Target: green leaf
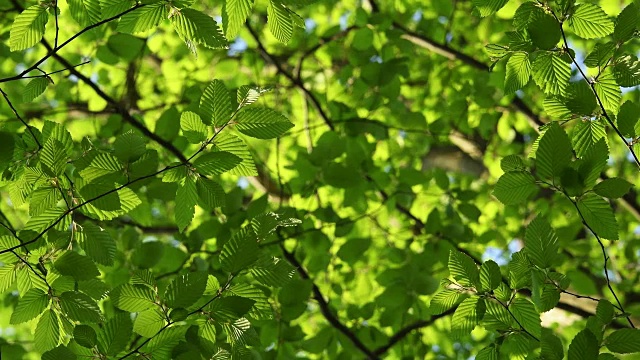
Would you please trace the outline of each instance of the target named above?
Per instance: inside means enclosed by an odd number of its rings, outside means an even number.
[[[34,344],[36,349],[40,352],[45,352],[54,348],[59,344],[60,338],[59,320],[57,314],[52,310],[46,310],[41,316],[34,332]]]
[[[17,270],[17,284],[18,290],[21,294],[25,294],[31,289],[36,288],[40,289],[44,291],[48,291],[48,287],[43,278],[41,273],[40,275],[40,270],[33,271],[28,267],[18,267]]]
[[[493,344],[491,345],[486,347],[482,349],[476,354],[475,359],[476,360],[497,360],[499,359],[498,354],[498,350]]]
[[[549,224],[546,219],[539,215],[528,225],[525,234],[525,246],[524,248],[528,256],[535,265],[543,269],[551,267],[558,253],[558,239],[554,231]]]
[[[625,180],[621,178],[614,177],[614,178],[605,179],[605,180],[597,184],[593,189],[595,193],[601,196],[612,199],[619,198],[625,195],[634,185]]]
[[[554,52],[538,51],[532,66],[532,76],[537,85],[546,93],[555,94],[560,94],[564,92],[567,85],[568,85],[571,73],[571,69],[570,64],[560,55],[558,55]]]
[[[472,258],[467,255],[457,251],[451,250],[450,253],[448,264],[450,275],[459,283],[464,286],[479,286],[479,274],[477,265]]]
[[[513,24],[518,30],[522,30],[526,28],[531,24],[539,17],[545,15],[544,10],[540,7],[534,2],[523,2],[518,8],[515,13],[513,17]]]
[[[252,9],[254,4],[254,0],[226,0],[223,7],[222,20],[225,34],[228,39],[232,39],[235,38],[244,24]]]
[[[270,139],[279,137],[294,126],[285,116],[271,109],[262,107],[258,107],[256,108],[244,108],[238,113],[235,127],[242,133],[249,136],[260,139]]]
[[[594,145],[587,149],[581,160],[578,171],[583,178],[585,186],[589,188],[593,186],[606,166],[609,155],[608,148],[606,144],[606,138],[602,138]]]
[[[34,288],[26,292],[20,299],[14,310],[11,314],[10,323],[13,324],[17,324],[25,322],[35,318],[43,312],[49,304],[49,296],[41,289]]]
[[[512,258],[508,265],[509,271],[509,276],[510,286],[515,289],[527,287],[531,284],[531,270],[530,261],[526,255],[525,256],[525,251],[520,251],[512,254]]]
[[[613,72],[614,76],[616,80],[617,84],[623,87],[630,87],[640,85],[640,62],[635,55],[626,55],[618,58],[614,61]]]
[[[454,314],[451,321],[451,327],[452,337],[457,338],[469,334],[482,319],[484,317],[486,310],[485,300],[478,297],[471,297],[466,299],[459,305]]]
[[[473,4],[478,11],[481,16],[484,17],[488,16],[496,12],[502,8],[509,0],[472,0]]]
[[[64,171],[66,167],[67,161],[67,155],[63,145],[59,140],[51,139],[44,144],[41,154],[41,159],[44,171],[53,177],[61,175]]]
[[[102,320],[100,309],[93,299],[83,293],[72,291],[68,291],[60,294],[60,305],[62,310],[70,319],[82,322],[97,323]]]
[[[203,122],[199,115],[190,111],[186,111],[182,113],[180,120],[180,124],[183,134],[189,142],[194,144],[204,142],[208,137],[208,131],[207,127]]]
[[[571,83],[567,89],[567,93],[564,102],[567,108],[574,113],[587,116],[593,115],[598,105],[596,98],[589,84],[585,80]]]
[[[118,24],[117,29],[119,32],[130,33],[132,34],[147,31],[156,27],[163,19],[167,19],[168,15],[165,4],[161,2],[156,2],[158,3],[151,4],[132,11],[122,16]]]
[[[198,196],[196,188],[196,182],[193,176],[188,176],[183,183],[179,185],[176,195],[175,215],[176,223],[180,232],[183,232],[192,220],[195,212],[194,208],[198,200]]]
[[[5,291],[13,285],[16,279],[16,275],[15,266],[11,265],[4,264],[4,266],[0,267],[0,292],[4,293]]]
[[[587,67],[594,68],[601,67],[605,65],[609,60],[613,56],[616,45],[614,42],[609,42],[605,43],[597,43],[591,53],[585,58],[584,63]]]
[[[200,100],[200,106],[199,110],[204,122],[207,124],[212,124],[216,127],[222,127],[230,120],[233,114],[233,110],[231,93],[229,92],[222,81],[218,80],[214,80],[206,87]],[[226,1],[225,5],[227,5],[231,2],[241,2],[247,0],[232,0],[230,1]]]
[[[273,257],[264,256],[250,270],[251,273],[256,280],[263,285],[273,287],[280,287],[285,285],[295,276],[295,268],[286,261]]]
[[[132,333],[132,327],[133,327],[130,314],[126,313],[118,313],[109,320],[98,334],[98,348],[102,354],[113,356],[124,350],[127,346],[129,344]]]
[[[242,162],[242,159],[238,156],[226,151],[214,151],[203,154],[194,160],[193,164],[200,174],[209,176],[214,175],[219,175],[233,169]]]
[[[509,155],[501,159],[500,164],[501,168],[504,172],[517,171],[522,171],[527,169],[527,166],[524,161],[520,156],[516,155]]]
[[[191,44],[199,44],[212,49],[222,49],[227,47],[227,42],[221,30],[215,20],[211,17],[197,10],[188,8],[183,8],[175,15],[170,18],[174,28],[178,34],[188,46],[191,50]]]
[[[613,320],[615,313],[614,307],[609,301],[605,299],[600,299],[598,303],[596,310],[596,314],[597,318],[605,324],[609,323]]]
[[[596,360],[598,357],[598,345],[599,343],[597,339],[590,330],[584,329],[577,334],[573,339],[570,345],[568,351],[568,360]]]
[[[124,284],[117,287],[112,291],[110,296],[115,306],[122,310],[132,312],[140,312],[151,308],[155,306],[155,296],[153,291],[149,288],[145,286],[139,286],[127,284]]]
[[[243,229],[234,235],[229,241],[224,244],[220,257],[220,262],[224,270],[233,274],[253,264],[258,258],[258,244],[255,235],[251,230]]]
[[[564,130],[556,123],[552,123],[551,125],[541,137],[538,148],[536,152],[536,169],[539,176],[546,179],[550,179],[555,183],[557,178],[561,175],[563,170],[569,165],[572,157],[572,148],[568,137]]]
[[[30,102],[35,99],[43,93],[46,89],[49,84],[49,80],[45,77],[40,77],[32,80],[27,84],[23,92],[23,102]]]
[[[508,306],[513,315],[518,321],[522,327],[537,338],[540,338],[542,329],[541,326],[540,316],[534,305],[530,300],[522,298],[517,298]]]
[[[523,88],[529,81],[531,74],[531,65],[529,59],[528,54],[524,52],[515,52],[510,57],[506,66],[505,89],[506,94],[514,93],[517,90]]]
[[[289,42],[293,35],[293,31],[294,23],[291,14],[287,8],[279,2],[272,0],[270,0],[267,10],[268,22],[269,29],[276,39],[285,44]]]
[[[575,34],[585,39],[591,39],[604,37],[610,34],[614,31],[614,23],[598,5],[590,4],[580,4],[575,9],[568,19],[568,25]]]
[[[607,111],[617,115],[620,108],[620,103],[622,94],[620,89],[612,72],[608,70],[605,70],[596,81],[593,86],[602,104]]]
[[[640,329],[619,329],[610,334],[605,340],[605,343],[608,349],[613,352],[623,354],[636,353],[640,352]]]
[[[133,6],[134,2],[131,0],[99,0],[102,15],[102,19],[107,19],[115,16],[125,11]]]
[[[133,331],[142,336],[149,338],[153,337],[166,323],[165,317],[159,307],[155,307],[153,308],[139,313],[134,322],[133,327]]]
[[[45,26],[48,20],[47,7],[39,4],[37,5],[32,5],[24,10],[17,16],[15,18],[11,27],[9,41],[10,50],[13,51],[23,50],[31,47],[37,44],[43,37],[45,30]]]
[[[589,193],[578,199],[577,204],[579,210],[587,225],[598,235],[606,239],[613,240],[618,240],[618,225],[614,214],[608,202],[599,196]]]
[[[54,263],[55,269],[62,275],[70,276],[79,281],[84,280],[89,280],[101,275],[95,264],[87,257],[73,251],[65,251]]]
[[[502,175],[496,184],[493,194],[499,201],[506,205],[510,205],[522,203],[538,190],[535,182],[535,178],[528,172],[524,171],[511,171]]]
[[[491,291],[495,289],[499,286],[502,281],[502,277],[499,265],[491,260],[487,260],[481,265],[480,270],[480,281],[481,287],[483,291]]]
[[[553,49],[557,44],[561,38],[561,34],[560,25],[556,19],[551,15],[542,13],[538,15],[534,22],[530,23],[527,29],[534,45],[541,49]]]
[[[630,40],[637,28],[637,24],[639,20],[637,4],[631,3],[622,10],[622,11],[618,16],[616,22],[613,36],[616,41],[621,43]]]
[[[87,348],[91,348],[97,344],[97,335],[95,331],[91,326],[85,325],[80,324],[75,327],[73,333],[73,337],[76,342],[80,345]]]
[[[564,347],[560,339],[554,334],[552,330],[543,327],[542,331],[542,335],[540,343],[541,345],[541,358],[549,360],[560,360],[564,359]]]
[[[118,136],[113,144],[114,150],[114,154],[118,159],[124,163],[134,161],[141,157],[146,151],[145,141],[143,137],[131,130]]]
[[[229,174],[243,176],[257,176],[258,173],[250,151],[244,141],[236,136],[229,134],[226,132],[222,132],[216,137],[214,145],[215,145],[216,149],[229,152],[241,158],[242,162],[231,170]]]
[[[196,180],[196,189],[198,196],[198,205],[206,209],[211,211],[216,208],[224,206],[226,202],[226,195],[222,186],[214,181],[201,177]]]
[[[572,137],[573,148],[575,149],[577,157],[581,158],[586,154],[587,150],[601,139],[606,137],[606,131],[604,121],[600,120],[585,120],[577,123],[573,130]]]
[[[162,347],[166,347],[167,345],[172,348],[180,342],[184,340],[186,330],[190,327],[186,326],[178,326],[174,325],[167,328],[163,331],[159,333],[151,339],[143,349],[144,352],[148,353],[152,353],[153,351]]]
[[[101,13],[101,9],[99,0],[67,0],[69,7],[69,11],[73,19],[82,27],[86,27],[93,24],[97,23],[102,19]]]
[[[207,282],[207,272],[192,272],[175,278],[169,285],[163,297],[167,305],[171,308],[187,308],[196,302],[203,295]]]
[[[640,134],[640,125],[638,121],[640,118],[640,106],[634,102],[628,99],[621,107],[619,113],[617,117],[617,122],[618,128],[623,135],[627,137],[635,137]]]
[[[93,261],[106,266],[112,266],[116,252],[116,245],[109,232],[91,223],[86,223],[82,226],[81,231],[75,231],[76,240],[86,253]]]
[[[42,354],[42,360],[76,360],[78,356],[67,347],[63,345],[60,345],[51,350],[48,351]]]

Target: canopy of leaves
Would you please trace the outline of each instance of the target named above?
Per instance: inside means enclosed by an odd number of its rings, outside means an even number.
[[[517,0],[429,1],[229,0],[196,2],[184,0],[88,0],[50,1],[0,0],[0,175],[0,358],[5,359],[445,359],[611,359],[640,355],[640,202],[638,198],[640,121],[639,3],[635,1]]]

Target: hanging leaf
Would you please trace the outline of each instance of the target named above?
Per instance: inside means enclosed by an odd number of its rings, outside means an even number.
[[[23,50],[31,47],[37,44],[43,37],[45,30],[45,26],[48,20],[47,8],[42,5],[32,5],[20,13],[14,20],[10,30],[9,42],[10,50],[13,51]]]
[[[279,113],[268,108],[244,108],[238,113],[235,127],[242,133],[249,136],[260,139],[272,139],[281,136],[288,130],[294,126],[286,117]]]
[[[586,194],[577,200],[577,205],[580,212],[585,221],[597,235],[610,240],[618,240],[618,225],[613,211],[607,201],[600,197],[594,194]]]
[[[614,30],[614,23],[598,5],[590,4],[579,4],[570,16],[568,22],[569,27],[579,36],[585,39],[590,39],[602,37],[611,34]]]

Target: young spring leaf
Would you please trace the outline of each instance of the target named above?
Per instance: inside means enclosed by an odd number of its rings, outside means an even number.
[[[226,151],[216,151],[212,152],[204,153],[194,160],[193,164],[198,172],[203,175],[211,176],[212,175],[218,175],[231,170],[241,163],[242,159],[238,156]]]
[[[43,37],[45,30],[45,26],[48,20],[48,15],[46,7],[39,4],[28,7],[17,16],[15,18],[11,27],[9,42],[10,50],[13,51],[23,50],[31,47],[38,43]]]
[[[636,353],[640,352],[640,329],[619,329],[610,334],[605,340],[605,343],[608,349],[613,352],[623,354]]]
[[[12,324],[19,324],[30,320],[38,316],[45,310],[49,303],[49,296],[41,289],[34,288],[26,292],[20,299],[17,305],[11,315],[10,322]]]
[[[546,219],[539,215],[528,225],[525,234],[525,246],[524,248],[528,256],[534,264],[541,268],[547,268],[551,267],[558,253],[558,240],[556,234],[549,224]]]
[[[532,65],[532,76],[537,85],[546,93],[551,94],[562,94],[569,82],[571,71],[570,65],[563,56],[558,55],[554,52],[546,51],[540,51],[535,54],[537,55]]]
[[[80,292],[70,291],[60,294],[60,306],[65,315],[71,319],[82,322],[97,323],[101,321],[102,317],[100,309],[94,300],[87,295]]]
[[[510,171],[503,174],[497,182],[493,193],[496,198],[506,205],[518,204],[528,199],[533,193],[537,191],[537,187],[535,183],[535,179],[529,172],[523,171]]]
[[[279,137],[294,126],[285,116],[271,109],[262,107],[255,107],[253,108],[244,108],[238,113],[235,127],[242,133],[249,136],[260,139],[271,139]]]
[[[474,296],[466,299],[459,305],[454,314],[451,321],[451,327],[452,337],[457,338],[469,334],[482,319],[484,317],[486,310],[485,300],[482,298]]]
[[[204,142],[208,137],[208,131],[207,127],[202,120],[199,115],[190,111],[186,111],[181,114],[180,124],[183,134],[189,142],[194,144]]]
[[[572,148],[568,137],[564,130],[556,123],[553,123],[541,137],[538,148],[536,152],[536,169],[538,174],[541,178],[550,179],[555,183],[565,168],[569,165],[572,157]]]
[[[47,88],[49,84],[49,80],[45,77],[40,77],[32,80],[27,84],[23,92],[23,102],[30,102],[40,96]]]
[[[233,113],[232,99],[231,94],[227,89],[222,81],[218,80],[214,80],[206,87],[200,100],[200,106],[199,110],[203,121],[208,125],[212,124],[216,127],[220,127],[226,124],[230,120]],[[226,2],[228,5],[229,1]]]
[[[86,256],[81,255],[74,251],[66,251],[54,262],[54,266],[61,275],[68,275],[79,281],[84,280],[89,280],[100,275],[100,274],[94,262]]]
[[[175,278],[169,285],[163,297],[170,308],[187,308],[198,300],[204,292],[207,282],[207,272],[193,272]]]
[[[58,345],[60,340],[60,331],[58,315],[53,310],[49,309],[42,314],[34,331],[34,344],[37,350],[41,352],[44,352],[52,349]]]
[[[467,255],[457,251],[451,250],[450,253],[448,264],[449,271],[451,276],[462,285],[475,287],[479,285],[479,275],[478,268],[474,260]]]
[[[222,18],[222,22],[227,39],[232,39],[236,37],[249,15],[254,4],[254,0],[226,0],[223,7]]]
[[[524,87],[529,81],[531,74],[531,64],[527,53],[523,52],[517,52],[512,54],[507,63],[506,67],[505,88],[505,92],[509,94],[514,92]]]
[[[590,4],[579,4],[570,16],[568,22],[569,27],[575,32],[575,34],[585,39],[590,39],[603,37],[610,34],[614,31],[614,23],[598,5]]]
[[[294,23],[291,14],[288,9],[279,2],[278,1],[270,0],[267,10],[268,21],[269,29],[276,39],[285,44],[289,42],[293,35],[293,31]]]
[[[195,212],[194,208],[198,201],[198,196],[196,188],[196,179],[192,176],[187,176],[182,184],[179,185],[176,194],[175,219],[179,230],[182,232],[191,222]]]
[[[487,260],[481,265],[480,270],[480,279],[481,289],[484,291],[491,291],[495,289],[499,286],[502,281],[502,277],[499,265],[491,260]]]
[[[502,8],[509,0],[473,0],[473,4],[480,14],[481,16],[485,17],[490,15],[496,12]]]
[[[165,4],[161,2],[147,5],[143,7],[132,11],[122,16],[118,24],[117,30],[121,32],[133,34],[150,30],[156,27],[163,19],[167,19],[168,15]]]
[[[510,310],[523,328],[534,336],[540,339],[541,333],[541,329],[540,316],[532,302],[523,298],[518,298],[513,301],[509,307]]]
[[[613,240],[618,240],[618,227],[616,219],[612,209],[608,202],[599,196],[592,194],[586,194],[576,201],[578,208],[587,225],[589,225],[596,234],[606,239]]]
[[[185,8],[178,11],[176,15],[170,17],[172,23],[176,31],[179,35],[187,44],[192,43],[199,44],[212,49],[219,49],[227,47],[227,42],[218,25],[214,19],[203,13],[194,9]]]
[[[614,199],[619,198],[625,195],[634,185],[621,178],[615,177],[613,178],[605,179],[605,180],[597,184],[593,189],[595,193],[599,195],[610,199]]]
[[[128,284],[124,284],[117,287],[112,291],[110,296],[115,306],[122,310],[132,312],[140,312],[151,308],[155,306],[155,297],[153,291],[149,288],[145,286],[136,286]]]

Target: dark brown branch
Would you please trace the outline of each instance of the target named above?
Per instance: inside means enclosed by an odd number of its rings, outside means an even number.
[[[36,69],[46,60],[50,57],[58,54],[56,53],[85,32],[117,19],[126,14],[137,9],[146,6],[143,4],[136,4],[135,6],[112,17],[108,18],[86,27],[77,33],[58,46],[53,46],[55,47],[48,46],[48,53],[32,65],[17,75],[10,77],[0,79],[0,83],[22,79],[23,76]],[[25,9],[15,0],[11,1],[15,7],[20,11]]]
[[[369,359],[379,359],[379,356],[372,351],[348,328],[334,315],[328,303],[324,298],[322,293],[315,283],[312,282],[312,287],[313,297],[318,303],[320,310],[327,321],[336,329],[344,335]],[[292,252],[287,251],[285,247],[281,245],[282,252],[284,257],[291,265],[295,267],[300,275],[304,279],[311,280],[309,275]],[[278,232],[278,237],[283,237],[279,234]]]
[[[151,139],[169,151],[182,162],[186,162],[186,157],[170,142],[164,139],[158,135],[150,131],[145,125],[135,118],[118,102],[113,98],[107,94],[96,84],[87,77],[75,69],[73,67],[67,60],[58,54],[53,53],[53,57],[70,71],[70,73],[82,81],[91,88],[119,114],[123,117],[123,120],[137,129],[148,138]],[[41,41],[45,47],[50,50],[52,49],[46,40]]]

